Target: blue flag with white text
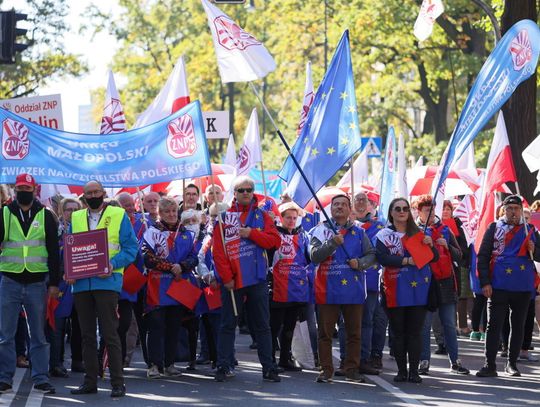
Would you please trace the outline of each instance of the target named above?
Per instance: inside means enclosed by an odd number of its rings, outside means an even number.
[[[314,190],[318,191],[361,147],[361,140],[357,112],[354,81],[351,61],[348,29],[342,36],[328,69],[322,82],[318,89],[304,127],[292,151],[308,179]],[[287,190],[292,198],[299,206],[304,207],[313,195],[289,156],[280,173],[280,177],[288,181]]]
[[[180,179],[198,177],[210,174],[211,170],[203,120],[199,102],[195,101],[167,117],[148,126],[116,134],[103,135],[70,133],[40,126],[24,119],[4,109],[0,109],[0,120],[2,124],[2,146],[0,158],[0,183],[13,183],[18,174],[27,173],[32,174],[38,183],[52,184],[82,185],[91,180],[98,180],[106,187],[124,187],[160,183]]]
[[[499,42],[482,67],[468,96],[450,140],[446,152],[441,161],[442,163],[437,185],[437,192],[441,192],[441,187],[447,176],[450,168],[462,155],[476,136],[490,119],[510,97],[519,84],[531,76],[535,71],[540,51],[540,30],[537,24],[530,20],[521,20],[510,28]]]
[[[379,220],[384,223],[386,222],[387,215],[390,204],[395,195],[395,185],[397,172],[396,159],[396,144],[394,128],[390,125],[388,132],[386,143],[385,154],[383,166],[383,171],[381,183],[379,212]]]

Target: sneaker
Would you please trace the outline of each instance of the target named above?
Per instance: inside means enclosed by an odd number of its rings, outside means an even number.
[[[419,365],[418,372],[418,374],[423,375],[427,375],[429,374],[430,362],[427,360],[422,360]]]
[[[485,332],[483,332],[482,331],[481,336],[480,340],[482,341],[485,341],[486,337],[486,336]]]
[[[226,377],[228,378],[232,378],[236,376],[234,368],[229,368],[231,369],[227,369],[226,373]]]
[[[462,366],[461,362],[459,359],[455,361],[457,362],[451,365],[451,373],[454,373],[463,375],[467,375],[470,373],[469,369],[466,368]]]
[[[215,381],[219,382],[223,382],[225,381],[227,377],[228,369],[222,367],[218,367],[218,368],[215,374]]]
[[[263,380],[273,382],[280,382],[281,380],[280,376],[279,375],[275,369],[270,369],[265,372],[263,372]]]
[[[12,391],[12,385],[5,383],[1,382],[0,385],[0,394],[7,393]]]
[[[519,360],[524,361],[532,362],[536,362],[540,361],[540,359],[533,355],[527,352],[528,353],[520,353]]]
[[[150,379],[154,379],[159,378],[161,377],[161,373],[159,371],[158,367],[155,365],[151,365],[151,366],[147,371],[147,377]]]
[[[497,377],[498,375],[495,367],[490,367],[486,365],[487,366],[482,367],[476,374],[477,377]]]
[[[323,371],[318,376],[316,380],[317,383],[329,383],[333,381],[332,376],[332,375]]]
[[[165,368],[163,374],[164,376],[169,377],[176,377],[181,376],[182,372],[173,365],[175,364],[171,364],[171,365]]]
[[[436,349],[434,353],[438,355],[445,355],[447,354],[447,350],[444,344],[438,344],[438,348]]]
[[[520,377],[521,375],[520,371],[519,371],[514,363],[508,363],[505,368],[505,373],[511,376],[516,377]]]
[[[472,331],[469,337],[470,341],[481,341],[482,334],[478,331]]]
[[[360,383],[365,383],[365,379],[363,375],[361,375],[358,371],[354,370],[353,370],[346,372],[345,380],[348,381]]]
[[[50,383],[46,382],[47,383],[43,383],[35,385],[34,384],[34,389],[45,394],[55,394],[55,389]]]

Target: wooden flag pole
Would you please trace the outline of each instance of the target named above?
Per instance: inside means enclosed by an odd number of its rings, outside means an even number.
[[[225,242],[224,235],[223,222],[219,208],[219,203],[216,199],[215,201],[218,211],[218,215],[217,215],[219,227],[220,235],[225,253],[228,258],[229,256]],[[229,290],[231,297],[234,315],[236,317],[238,317],[238,313],[237,306],[234,293],[234,289]],[[215,190],[215,185],[213,171],[211,174],[211,179],[212,189],[214,192],[214,197],[216,197]]]
[[[354,160],[355,159],[351,158],[350,163],[350,171],[351,177],[350,175],[351,185],[351,200],[353,203],[353,209],[354,207],[354,199],[355,195],[354,186]]]
[[[529,231],[528,230],[527,223],[524,216],[523,209],[523,205],[522,208],[521,220],[523,223],[526,236],[528,236]],[[519,185],[517,181],[515,182],[516,190],[517,194],[521,197],[521,195]],[[533,252],[532,250],[527,250],[529,254],[531,260],[534,261],[534,257]]]

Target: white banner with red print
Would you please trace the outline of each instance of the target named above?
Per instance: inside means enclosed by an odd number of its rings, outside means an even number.
[[[212,173],[206,141],[204,123],[199,102],[195,101],[166,118],[148,126],[117,134],[102,135],[69,133],[40,126],[24,119],[4,109],[0,109],[0,119],[2,126],[2,153],[0,157],[0,183],[13,183],[19,173],[28,173],[33,175],[38,183],[53,184],[83,185],[90,180],[98,180],[106,187],[124,187],[167,182],[178,179],[199,177]]]

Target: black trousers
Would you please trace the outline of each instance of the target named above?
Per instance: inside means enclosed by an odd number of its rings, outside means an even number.
[[[399,372],[403,373],[407,372],[407,356],[408,358],[409,372],[417,372],[422,346],[422,330],[427,310],[424,306],[411,306],[407,307],[386,308],[389,321],[389,325],[392,332],[392,347],[398,368]]]
[[[78,314],[77,315],[76,307],[73,307],[71,315],[71,333],[70,338],[71,356],[72,362],[81,362],[81,364],[83,360],[82,351],[82,336],[81,331]]]
[[[137,296],[137,302],[132,305],[134,315],[136,319],[138,330],[139,335],[139,339],[144,360],[147,366],[150,367],[150,363],[148,358],[147,343],[147,337],[148,329],[146,323],[146,318],[142,315],[144,314],[145,294],[145,290],[141,290]]]
[[[522,345],[520,350],[528,350],[531,345],[532,341],[533,331],[534,327],[535,311],[535,301],[536,300],[532,299],[529,304],[526,318],[524,328],[524,337]],[[502,337],[502,342],[504,347],[508,348],[510,333],[510,324],[509,311],[508,309],[507,314],[503,328]]]
[[[177,304],[172,306],[167,306],[159,307],[149,312],[145,316],[145,321],[148,329],[147,338],[147,344],[148,356],[150,365],[155,365],[160,369],[168,367],[174,364],[178,345],[178,334],[185,311],[185,307]]]
[[[270,326],[272,335],[273,353],[273,358],[275,362],[275,352],[278,347],[278,336],[279,334],[280,363],[284,364],[291,359],[291,348],[294,330],[296,325],[296,322],[304,305],[298,305],[274,307],[270,307]]]
[[[471,320],[472,330],[479,333],[480,324],[483,318],[484,331],[487,323],[487,306],[486,308],[487,302],[487,298],[481,294],[476,294],[475,292],[474,296],[473,307],[472,311]]]
[[[496,369],[495,361],[500,341],[501,334],[507,315],[507,309],[510,308],[510,329],[509,352],[508,360],[511,364],[516,362],[523,342],[525,321],[531,297],[531,292],[516,292],[504,290],[494,289],[491,298],[488,299],[488,320],[486,332],[485,353],[486,363],[489,368]]]
[[[118,323],[117,308],[119,295],[116,291],[102,290],[96,290],[94,291],[87,291],[74,294],[74,300],[79,319],[82,337],[82,353],[86,371],[84,380],[86,385],[90,387],[97,387],[97,381],[99,369],[98,364],[98,351],[96,333],[96,317],[99,322],[100,331],[108,351],[109,359],[109,370],[111,378],[111,385],[114,387],[124,385],[123,370],[122,352],[118,330]]]

